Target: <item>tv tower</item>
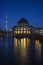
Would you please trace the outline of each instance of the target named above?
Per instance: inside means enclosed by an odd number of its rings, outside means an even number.
[[[6,25],[6,32],[8,30],[7,23],[8,23],[7,12],[6,13],[5,21]]]

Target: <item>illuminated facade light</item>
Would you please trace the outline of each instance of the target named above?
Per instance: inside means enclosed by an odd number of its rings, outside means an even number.
[[[17,34],[20,34],[20,32],[19,30]]]
[[[30,28],[28,23],[25,19],[21,19],[18,23],[18,24],[14,29],[13,27],[14,31],[14,34],[30,34],[31,33]]]

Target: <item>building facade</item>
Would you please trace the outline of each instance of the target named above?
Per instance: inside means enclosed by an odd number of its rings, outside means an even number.
[[[6,30],[3,31],[0,27],[0,35],[6,35],[6,34],[10,35],[14,34],[12,35],[23,35],[21,34],[25,35],[24,34],[28,35],[32,34],[33,36],[33,34],[37,35],[38,34],[43,36],[43,28],[39,28],[32,26],[30,26],[28,21],[24,18],[23,18],[19,20],[17,26],[14,26],[12,29]]]
[[[22,18],[22,19],[18,21],[18,25],[13,27],[13,30],[14,34],[30,34],[31,33],[31,29],[30,29],[28,21],[26,19]]]
[[[36,34],[43,35],[43,28],[39,28],[32,26],[29,25],[28,21],[24,18],[23,18],[18,21],[18,25],[13,27],[13,31],[14,35],[17,34]]]

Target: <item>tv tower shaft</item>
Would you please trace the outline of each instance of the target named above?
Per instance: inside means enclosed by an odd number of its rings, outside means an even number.
[[[8,23],[7,16],[7,12],[6,14],[6,22],[5,20],[6,24],[6,32],[8,30],[7,23]]]

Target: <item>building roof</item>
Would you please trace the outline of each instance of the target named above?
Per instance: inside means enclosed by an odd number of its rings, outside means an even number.
[[[23,18],[19,20],[18,23],[19,24],[23,23],[27,23],[28,25],[28,21],[24,18]]]

